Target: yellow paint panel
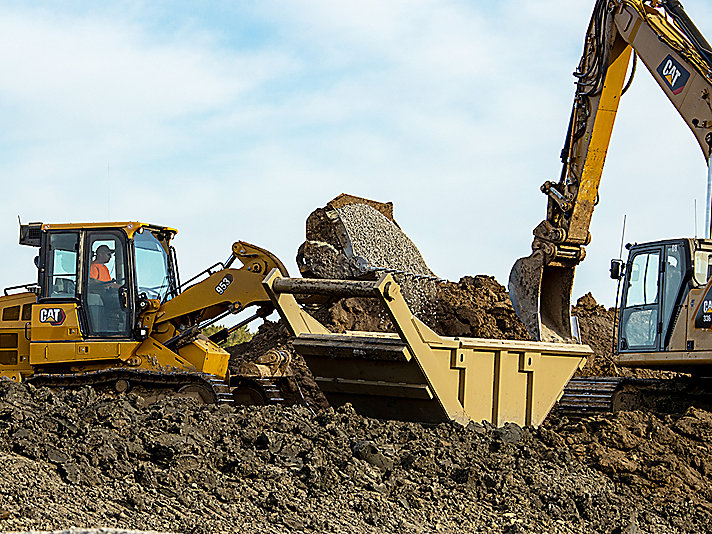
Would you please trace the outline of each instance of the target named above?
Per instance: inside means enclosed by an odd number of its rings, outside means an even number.
[[[45,303],[34,305],[32,309],[31,332],[30,336],[33,342],[42,341],[66,341],[81,340],[82,336],[80,331],[77,304],[75,303]]]
[[[230,354],[225,351],[218,346],[206,339],[198,338],[191,343],[180,348],[179,355],[187,360],[196,367],[197,370],[220,377],[224,377],[227,371]]]
[[[42,343],[33,341],[30,346],[30,364],[37,365],[63,363],[89,362],[107,360],[118,360],[130,357],[139,345],[139,342],[88,342],[84,341],[78,342],[48,342]]]

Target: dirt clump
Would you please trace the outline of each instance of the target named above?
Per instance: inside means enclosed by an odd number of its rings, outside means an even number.
[[[505,287],[498,283],[493,276],[477,275],[462,277],[458,283],[450,282],[438,284],[437,298],[434,304],[436,309],[435,314],[436,321],[431,327],[440,334],[446,336],[530,340],[529,336],[524,325],[517,316]]]
[[[621,413],[575,421],[551,420],[537,430],[509,424],[500,429],[473,423],[464,428],[450,423],[431,426],[358,417],[348,405],[316,415],[303,407],[244,407],[201,405],[192,399],[168,398],[147,406],[133,394],[116,398],[99,395],[89,388],[63,393],[2,380],[0,387],[0,500],[0,531],[98,526],[179,532],[459,532],[596,533],[625,532],[631,525],[643,532],[686,533],[708,532],[712,526],[711,414],[693,409],[677,420],[638,413]]]

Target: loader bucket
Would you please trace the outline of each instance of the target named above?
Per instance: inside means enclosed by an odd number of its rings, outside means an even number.
[[[515,263],[510,273],[508,288],[511,301],[518,316],[525,325],[533,340],[573,343],[570,310],[570,304],[574,275],[574,267],[563,267],[546,265],[542,250],[536,250],[530,256],[518,259]]]
[[[277,310],[295,337],[293,347],[305,360],[328,401],[335,406],[350,402],[358,413],[370,417],[432,423],[452,421],[465,425],[470,421],[487,421],[499,426],[507,422],[537,426],[543,421],[577,368],[583,364],[591,349],[584,345],[486,339],[441,337],[414,316],[404,300],[399,286],[388,273],[376,281],[317,280],[285,278],[275,269],[262,282]],[[314,293],[380,299],[398,333],[353,332],[333,334],[299,306],[294,296]]]

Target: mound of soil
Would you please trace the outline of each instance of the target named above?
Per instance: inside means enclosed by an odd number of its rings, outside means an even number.
[[[100,396],[91,389],[59,393],[2,380],[0,394],[0,531],[102,526],[178,532],[496,532],[515,533],[708,532],[712,526],[712,415],[693,409],[677,420],[638,413],[622,413],[570,422],[566,419],[551,421],[536,431],[509,424],[500,429],[473,424],[465,428],[447,424],[429,427],[417,424],[366,419],[357,415],[347,406],[315,416],[304,407],[243,407],[200,405],[191,399],[168,398],[147,406],[133,394],[117,398]]]

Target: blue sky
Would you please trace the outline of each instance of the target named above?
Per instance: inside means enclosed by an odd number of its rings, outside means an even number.
[[[324,0],[307,2],[3,2],[0,6],[0,115],[3,119],[0,166],[4,201],[0,217],[0,245],[5,252],[0,277],[5,286],[33,280],[33,250],[17,245],[17,218],[50,222],[138,219],[179,228],[176,245],[184,278],[227,256],[233,240],[247,240],[275,252],[296,275],[294,260],[308,214],[342,192],[393,202],[397,219],[438,275],[454,280],[464,275],[491,274],[504,284],[513,262],[530,251],[531,231],[545,215],[546,202],[538,186],[560,174],[559,157],[573,95],[573,76],[593,4],[593,0],[336,2]],[[699,234],[703,232],[706,165],[692,136],[643,67],[622,102],[604,174],[587,258],[577,271],[575,298],[590,289],[598,300],[612,306],[616,287],[607,277],[609,259],[618,255],[622,217],[628,216],[627,241],[642,241],[694,234],[693,204],[697,198]],[[712,7],[704,0],[685,0],[685,7],[703,32],[712,35]]]

